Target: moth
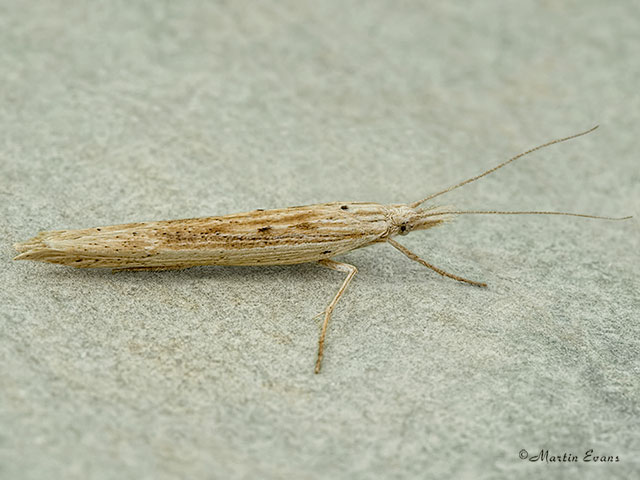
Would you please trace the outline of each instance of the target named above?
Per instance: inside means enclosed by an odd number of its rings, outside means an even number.
[[[319,337],[315,373],[320,373],[327,328],[335,306],[356,274],[356,266],[332,259],[340,254],[381,242],[386,242],[408,257],[441,275],[473,286],[486,287],[486,283],[467,279],[445,271],[427,262],[395,240],[396,236],[441,225],[459,215],[480,214],[561,215],[610,220],[623,220],[631,217],[616,218],[565,212],[535,211],[503,211],[457,210],[451,207],[434,206],[420,207],[426,202],[481,178],[524,156],[546,147],[591,133],[597,126],[583,132],[554,140],[521,153],[485,172],[411,203],[386,205],[362,202],[337,202],[267,210],[259,210],[222,216],[125,224],[76,230],[43,231],[28,241],[13,245],[20,254],[14,260],[32,260],[83,268],[109,268],[115,271],[169,270],[208,265],[249,266],[298,264],[312,262],[346,274],[341,286],[325,310]]]

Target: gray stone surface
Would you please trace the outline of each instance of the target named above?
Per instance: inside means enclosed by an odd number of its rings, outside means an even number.
[[[636,2],[340,2],[0,1],[0,225],[4,266],[0,271],[0,475],[3,479],[322,478],[637,478],[640,474],[639,402],[639,236],[640,12]],[[343,275],[311,265],[265,268],[202,268],[166,273],[112,273],[13,261],[12,245],[42,230],[231,213],[236,211],[339,200],[397,202],[413,200],[473,175],[530,146],[599,124],[603,127],[588,137],[550,148],[440,200],[466,208],[551,209],[637,217],[624,223],[556,217],[462,217],[444,228],[410,235],[403,243],[441,268],[490,283],[487,289],[472,288],[438,276],[383,244],[342,256],[360,272],[334,314],[322,375],[312,374],[321,311],[338,287]],[[543,464],[519,460],[519,451],[576,454],[580,462]],[[618,463],[594,465],[581,460],[588,448],[598,455],[618,455]]]

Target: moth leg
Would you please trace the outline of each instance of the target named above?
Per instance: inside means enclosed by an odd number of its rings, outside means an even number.
[[[386,240],[395,248],[401,252],[409,258],[431,269],[437,273],[443,276],[462,282],[476,286],[485,287],[488,285],[483,282],[478,282],[461,277],[454,274],[448,273],[441,269],[429,263],[422,259],[402,245],[390,238]]]
[[[315,367],[315,372],[316,374],[320,372],[323,356],[324,344],[327,327],[333,311],[338,301],[357,272],[357,268],[352,265],[327,259],[317,261],[319,264],[328,268],[338,271],[344,272],[348,274],[344,280],[339,290],[327,308],[324,313],[324,321],[322,325],[321,333],[319,338],[317,359]]]

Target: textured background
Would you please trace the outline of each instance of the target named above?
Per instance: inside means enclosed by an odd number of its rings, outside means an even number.
[[[338,1],[316,2],[35,1],[22,3],[0,0],[0,227],[2,234],[0,353],[0,475],[3,479],[108,478],[628,478],[640,476],[639,249],[640,182],[637,137],[640,126],[640,9],[635,1],[499,2]],[[237,211],[338,200],[407,202],[476,174],[530,146],[602,124],[595,134],[543,151],[441,200],[465,208],[552,209],[637,217],[624,223],[556,217],[463,217],[445,228],[410,235],[403,243],[441,268],[490,283],[483,291],[442,278],[382,244],[341,257],[360,271],[334,314],[322,375],[313,376],[320,313],[338,287],[343,275],[311,265],[265,268],[202,268],[166,273],[112,273],[13,261],[12,244],[43,230],[231,213]],[[519,450],[617,455],[616,464],[536,464],[518,459]]]

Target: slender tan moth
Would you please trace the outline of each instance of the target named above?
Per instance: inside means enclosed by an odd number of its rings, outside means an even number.
[[[46,231],[25,242],[13,245],[20,254],[14,260],[33,260],[84,268],[110,268],[115,271],[132,270],[172,270],[207,265],[248,266],[297,264],[311,262],[348,274],[325,311],[319,338],[315,374],[321,370],[327,327],[336,304],[357,272],[356,266],[333,260],[335,256],[379,242],[387,242],[409,258],[444,276],[475,286],[486,287],[486,283],[470,280],[443,270],[427,262],[393,239],[396,235],[405,235],[412,231],[428,229],[444,223],[457,215],[480,214],[501,214],[561,215],[610,220],[624,220],[632,217],[616,218],[565,212],[537,211],[460,211],[450,207],[434,206],[419,208],[423,203],[481,178],[524,156],[551,145],[569,140],[592,132],[597,126],[583,132],[554,140],[521,153],[481,174],[411,203],[386,205],[362,202],[337,202],[268,210],[260,209],[248,212],[215,217],[124,224],[77,230]]]

